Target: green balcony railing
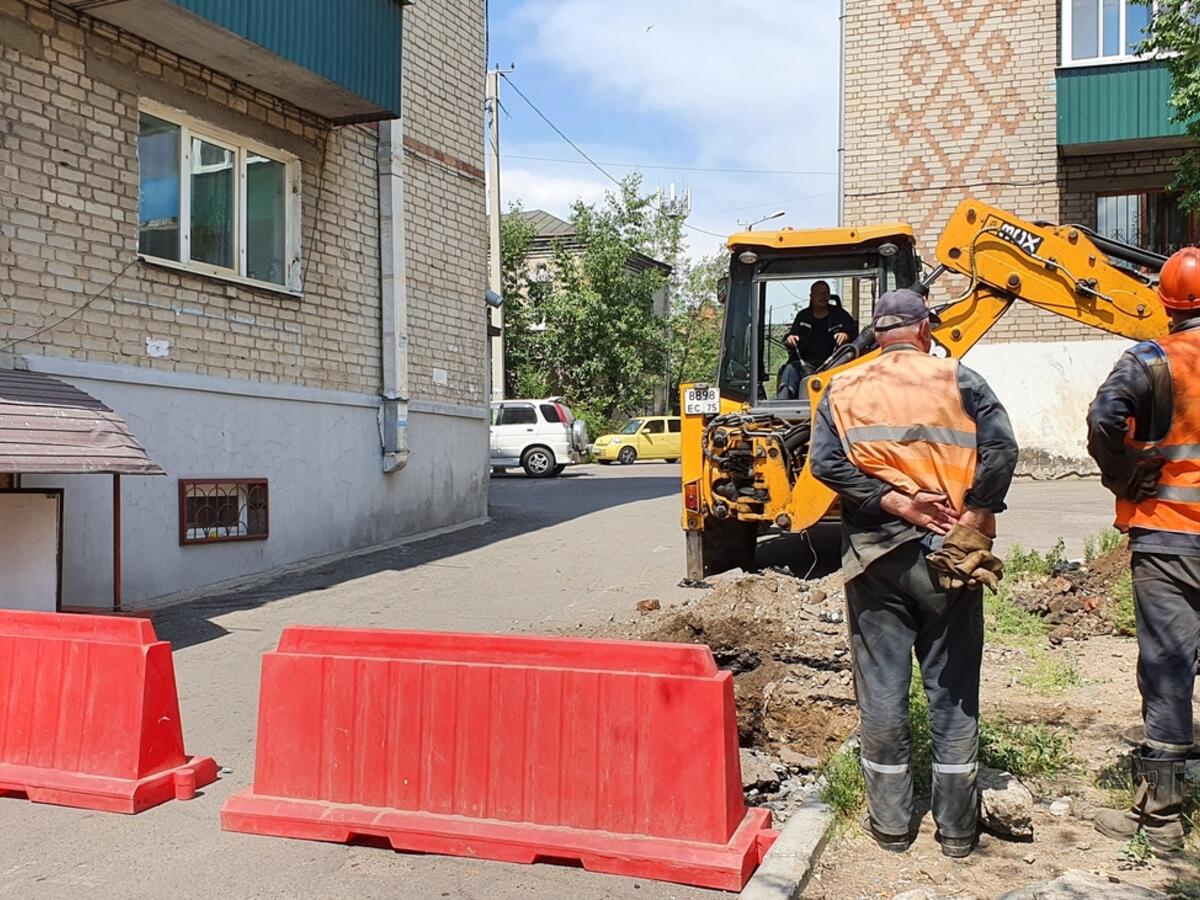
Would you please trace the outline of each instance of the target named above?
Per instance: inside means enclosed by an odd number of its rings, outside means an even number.
[[[1171,79],[1163,61],[1150,61],[1059,69],[1057,73],[1057,142],[1061,147],[1174,138],[1186,133],[1183,126],[1171,120],[1172,109],[1168,102],[1171,91]]]

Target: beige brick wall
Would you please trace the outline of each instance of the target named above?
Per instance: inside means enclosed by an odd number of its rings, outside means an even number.
[[[486,313],[483,299],[487,266],[483,131],[483,82],[486,54],[483,0],[444,0],[436,3],[419,3],[405,9],[404,123],[406,146],[406,211],[409,297],[410,373],[413,397],[480,404],[486,403],[484,387]],[[438,385],[433,381],[434,368],[448,372],[448,385]]]
[[[911,221],[925,258],[931,262],[937,237],[955,207],[967,196],[974,196],[1030,219],[1057,220],[1059,211],[1054,73],[1058,53],[1057,0],[846,0],[846,47],[844,213],[847,224],[894,220]],[[1018,303],[990,333],[989,340],[1061,339],[1096,335],[1062,318]],[[961,279],[944,278],[938,295],[945,298],[965,285]]]
[[[380,284],[376,128],[369,125],[336,127],[299,109],[48,0],[0,0],[0,195],[15,201],[0,214],[0,347],[70,316],[50,330],[18,344],[14,351],[368,393],[380,390]],[[405,120],[408,134],[421,137],[423,152],[406,153],[412,396],[482,403],[484,241],[482,159],[483,3],[473,0],[413,6],[406,14]],[[224,129],[291,152],[301,159],[303,298],[132,261],[137,250],[137,114],[139,97],[154,99]],[[168,359],[149,358],[146,338],[170,340]],[[453,373],[444,387],[432,384],[435,365]],[[115,276],[113,288],[78,311]]]

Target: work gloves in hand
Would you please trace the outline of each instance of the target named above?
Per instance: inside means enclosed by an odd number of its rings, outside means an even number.
[[[979,587],[982,583],[995,593],[1003,573],[1003,562],[991,552],[993,541],[981,532],[969,526],[956,524],[945,537],[942,547],[927,556],[927,560],[941,589],[945,591]]]

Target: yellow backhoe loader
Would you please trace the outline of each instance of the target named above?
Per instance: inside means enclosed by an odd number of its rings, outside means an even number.
[[[933,329],[935,354],[961,358],[1017,302],[1024,302],[1110,333],[1141,341],[1167,334],[1167,319],[1153,288],[1164,257],[1099,235],[1081,226],[1030,222],[971,198],[957,207],[936,247],[937,266],[923,277],[911,226],[896,223],[850,228],[737,233],[729,238],[730,270],[717,289],[724,308],[722,351],[715,384],[681,385],[683,526],[686,537],[688,578],[696,580],[736,567],[753,568],[758,537],[772,529],[799,533],[836,514],[835,495],[811,475],[808,454],[812,417],[831,377],[878,354],[868,323],[857,338],[838,347],[827,361],[815,368],[797,360],[784,339],[792,324],[791,314],[815,280],[824,281],[843,308],[861,322],[869,323],[874,300],[888,289],[913,286],[925,294],[936,279],[952,272],[966,279],[959,297],[936,308],[942,322]],[[798,397],[786,396],[784,372],[787,365],[801,366]]]

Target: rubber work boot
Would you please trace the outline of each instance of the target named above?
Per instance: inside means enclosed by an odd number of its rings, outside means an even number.
[[[941,851],[944,856],[951,858],[960,859],[968,857],[976,847],[978,840],[977,836],[958,838],[945,837],[938,834],[937,839],[941,845]]]
[[[901,835],[894,835],[881,832],[875,829],[871,821],[869,812],[864,812],[860,819],[860,824],[863,830],[874,839],[880,848],[888,852],[902,853],[908,850],[914,839],[913,834]]]
[[[1182,818],[1185,783],[1185,760],[1170,760],[1148,759],[1136,752],[1131,758],[1135,788],[1135,794],[1131,808],[1124,810],[1103,809],[1098,812],[1094,821],[1095,829],[1105,836],[1119,840],[1128,840],[1134,837],[1139,829],[1144,832],[1151,847],[1157,853],[1169,853],[1181,850],[1184,844],[1184,828]]]

